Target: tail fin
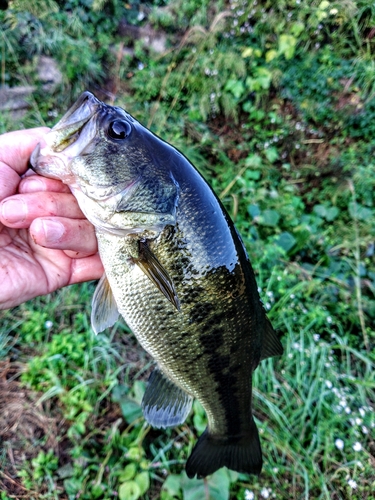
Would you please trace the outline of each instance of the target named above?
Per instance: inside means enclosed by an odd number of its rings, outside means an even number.
[[[201,435],[188,460],[186,466],[187,477],[193,478],[196,474],[198,478],[202,478],[213,473],[220,468],[225,466],[234,471],[259,475],[262,468],[262,455],[258,432],[253,419],[250,430],[246,435],[239,437],[217,437],[210,434],[208,429]]]

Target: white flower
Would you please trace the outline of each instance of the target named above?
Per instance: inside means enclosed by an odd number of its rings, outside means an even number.
[[[50,320],[46,320],[48,321],[45,321],[44,327],[47,329],[49,329],[53,326],[53,322]]]
[[[355,480],[351,479],[349,479],[348,482],[349,486],[353,489],[356,489],[357,488],[357,484]]]
[[[255,498],[255,496],[253,492],[249,490],[245,490],[245,500],[254,500]]]
[[[260,494],[262,497],[266,499],[269,498],[269,489],[268,489],[264,487],[261,491]]]
[[[325,384],[328,389],[331,389],[333,386],[332,382],[328,380],[327,381],[326,379]]]
[[[338,438],[335,441],[335,445],[337,449],[342,450],[343,450],[344,446],[344,441],[342,439]]]
[[[355,451],[357,451],[358,452],[362,450],[362,446],[361,443],[357,442],[353,445],[354,452]]]

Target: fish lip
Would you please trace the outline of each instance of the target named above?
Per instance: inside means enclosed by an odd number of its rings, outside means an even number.
[[[97,113],[98,109],[102,104],[90,91],[84,91],[77,100],[59,121],[51,130],[51,131],[46,137],[46,142],[54,152],[60,153],[78,139],[79,135],[83,128],[93,116]]]
[[[81,140],[81,132],[91,120],[92,125],[88,127],[91,132],[91,138],[84,142],[90,143],[95,135],[95,128],[93,120],[100,109],[104,105],[90,92],[84,91],[77,100],[53,128],[46,134],[35,148],[30,157],[30,164],[33,170],[37,173],[48,177],[60,179],[67,183],[71,180],[69,176],[65,175],[62,178],[62,174],[66,169],[66,162],[71,160],[74,155],[71,146],[77,145],[75,153],[84,154],[85,145]],[[60,152],[64,152],[64,158],[59,156]]]

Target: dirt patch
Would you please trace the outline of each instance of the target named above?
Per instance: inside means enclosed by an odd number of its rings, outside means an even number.
[[[57,437],[61,429],[60,419],[56,416],[52,416],[48,406],[37,402],[41,397],[34,392],[26,389],[15,379],[22,371],[22,366],[5,361],[0,361],[0,491],[6,492],[9,496],[17,498],[29,498],[30,493],[23,485],[18,476],[18,471],[25,461],[36,457],[40,451],[53,449],[57,455],[59,451]]]

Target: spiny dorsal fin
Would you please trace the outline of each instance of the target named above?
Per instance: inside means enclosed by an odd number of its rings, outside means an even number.
[[[173,282],[168,273],[148,247],[147,242],[143,241],[140,241],[139,245],[139,257],[133,260],[142,270],[171,303],[175,306],[178,311],[180,311],[180,303]]]
[[[178,425],[184,422],[188,415],[191,409],[193,398],[183,390],[176,385],[165,375],[159,369],[155,369],[150,376],[146,390],[142,402],[142,407],[144,416],[148,423],[153,426],[158,428],[163,427],[163,428]]]
[[[266,318],[266,327],[263,342],[260,361],[261,361],[269,357],[277,356],[283,354],[283,348],[281,343],[268,318]]]
[[[104,273],[100,280],[94,293],[92,301],[91,324],[93,329],[96,334],[113,325],[116,321],[119,315],[116,303],[111,289],[105,273]]]

